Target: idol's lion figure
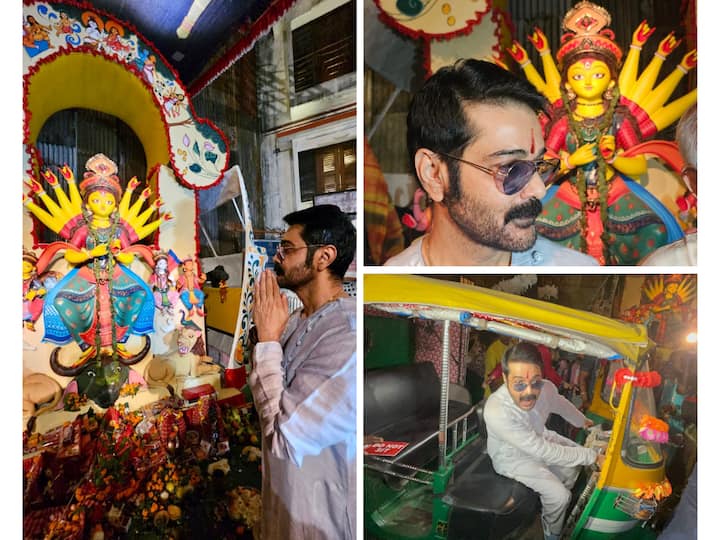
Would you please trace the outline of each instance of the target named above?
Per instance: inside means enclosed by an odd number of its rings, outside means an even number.
[[[145,372],[145,379],[150,387],[166,387],[175,383],[180,379],[216,373],[220,371],[221,367],[213,363],[212,358],[205,354],[205,348],[201,329],[191,321],[186,321],[183,315],[182,325],[178,331],[177,343],[178,350],[168,355],[156,356],[148,363]]]

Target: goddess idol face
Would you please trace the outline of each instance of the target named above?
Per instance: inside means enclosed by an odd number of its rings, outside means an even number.
[[[105,218],[110,217],[116,206],[116,200],[114,194],[103,190],[97,190],[92,192],[88,195],[86,204],[94,216]]]
[[[567,77],[567,82],[578,97],[585,100],[601,100],[603,94],[608,87],[611,81],[611,73],[609,68],[605,62],[595,59],[588,58],[575,62],[568,68]]]

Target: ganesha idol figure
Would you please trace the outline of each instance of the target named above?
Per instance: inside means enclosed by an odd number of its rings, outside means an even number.
[[[149,349],[149,334],[153,329],[154,302],[152,289],[129,267],[137,254],[141,256],[149,266],[153,266],[152,251],[145,245],[133,245],[157,230],[161,223],[172,217],[167,213],[149,221],[163,203],[158,199],[143,211],[144,204],[151,192],[147,189],[132,203],[132,193],[139,184],[136,178],[130,180],[123,195],[116,164],[101,153],[87,160],[87,171],[78,188],[71,170],[66,166],[60,170],[68,185],[66,194],[51,171],[42,174],[54,191],[57,200],[53,200],[35,179],[30,182],[34,197],[24,196],[24,204],[34,216],[66,241],[51,243],[45,252],[64,252],[64,257],[73,269],[46,294],[43,310],[45,331],[44,340],[61,345],[75,341],[83,353],[71,366],[60,365],[57,358],[59,347],[51,355],[51,368],[62,375],[76,376],[90,358],[112,358],[126,365],[140,361]],[[124,345],[132,334],[145,337],[145,344],[140,352],[132,355]],[[37,197],[45,208],[34,202]]]
[[[543,118],[548,153],[561,159],[560,175],[566,179],[549,190],[543,202],[544,210],[537,222],[537,231],[551,240],[592,255],[602,264],[634,265],[658,247],[682,238],[683,232],[672,213],[648,191],[635,181],[647,172],[647,154],[653,154],[677,168],[678,153],[672,144],[649,141],[657,132],[671,125],[696,101],[697,91],[692,91],[670,103],[666,103],[684,75],[696,65],[696,51],[687,53],[675,70],[655,87],[656,78],[665,59],[680,43],[672,33],[664,38],[647,68],[638,76],[639,52],[654,30],[644,20],[634,32],[627,58],[621,63],[623,54],[610,29],[611,17],[606,10],[590,2],[584,1],[577,4],[564,16],[563,27],[567,32],[557,53],[558,66],[553,60],[546,36],[537,28],[530,39],[540,54],[545,78],[539,74],[518,42],[514,42],[509,52],[520,65],[527,78],[552,103],[549,115]]]

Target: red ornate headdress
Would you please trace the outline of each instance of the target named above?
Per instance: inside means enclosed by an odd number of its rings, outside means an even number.
[[[89,194],[95,191],[101,190],[111,192],[115,197],[117,201],[120,197],[122,189],[117,173],[117,165],[104,154],[100,153],[91,157],[86,163],[86,168],[88,172],[84,172],[84,179],[80,182],[79,187],[81,195],[84,199]]]
[[[588,1],[582,1],[575,5],[564,17],[562,26],[568,33],[564,34],[561,39],[562,44],[557,53],[557,59],[562,71],[584,56],[591,56],[599,58],[606,62],[613,72],[617,72],[623,53],[619,46],[613,41],[615,37],[614,32],[608,28],[612,20],[609,12],[600,6]]]

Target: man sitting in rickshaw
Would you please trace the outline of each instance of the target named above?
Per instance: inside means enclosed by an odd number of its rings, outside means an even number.
[[[502,367],[504,384],[489,397],[484,408],[484,417],[488,433],[487,450],[497,473],[519,481],[538,493],[542,504],[542,522],[545,539],[558,539],[562,529],[566,511],[571,499],[571,489],[577,479],[581,466],[596,463],[601,467],[604,457],[593,449],[583,447],[545,427],[548,416],[552,413],[558,414],[577,427],[588,427],[593,424],[570,402],[559,394],[556,387],[542,376],[542,360],[538,350],[533,344],[522,342],[507,350],[502,359]]]

